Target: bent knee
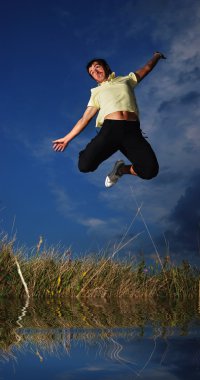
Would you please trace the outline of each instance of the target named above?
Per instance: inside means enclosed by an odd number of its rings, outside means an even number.
[[[92,171],[90,170],[90,166],[88,165],[86,164],[88,163],[80,162],[79,160],[78,167],[79,171],[85,173]]]
[[[78,166],[79,171],[85,173],[92,172],[97,168],[89,162],[86,161],[82,159],[79,159]]]
[[[139,168],[136,172],[139,177],[143,179],[148,180],[152,179],[158,175],[159,170],[159,166],[158,164],[151,167],[149,166],[145,168]]]

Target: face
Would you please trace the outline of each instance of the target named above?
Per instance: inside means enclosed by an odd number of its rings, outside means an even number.
[[[107,79],[105,71],[103,67],[97,62],[93,62],[93,63],[89,68],[89,73],[93,78],[95,80],[99,83],[101,83],[105,81]]]

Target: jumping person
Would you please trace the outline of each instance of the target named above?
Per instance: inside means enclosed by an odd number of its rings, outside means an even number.
[[[105,183],[105,187],[111,187],[125,174],[129,174],[137,176],[143,179],[151,179],[158,174],[159,167],[156,156],[150,145],[144,137],[140,128],[139,112],[134,92],[135,86],[146,76],[151,72],[160,59],[166,58],[161,52],[155,52],[150,60],[140,69],[125,76],[115,76],[107,62],[103,59],[96,58],[90,61],[87,65],[87,70],[90,76],[97,82],[98,86],[91,90],[91,96],[87,107],[83,115],[80,119],[66,136],[60,139],[53,141],[53,149],[58,152],[63,152],[71,140],[83,131],[97,112],[96,127],[99,128],[99,132],[88,144],[85,149],[80,152],[78,165],[80,172],[90,172],[95,171],[102,162],[119,150],[132,163],[126,166],[123,160],[118,160],[111,171],[106,178]]]

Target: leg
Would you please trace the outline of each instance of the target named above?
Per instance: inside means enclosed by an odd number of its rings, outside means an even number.
[[[132,162],[132,165],[123,165],[120,169],[119,175],[128,174],[137,175],[141,178],[146,179],[151,179],[157,175],[159,170],[159,167],[156,156],[153,150],[150,145],[142,135],[140,128],[135,131],[129,127],[122,142],[121,148],[120,149],[123,154]]]
[[[91,172],[96,170],[99,165],[117,151],[118,147],[114,140],[113,133],[110,133],[109,125],[104,125],[101,129],[97,136],[94,137],[86,147],[84,150],[79,153],[79,158],[78,167],[81,172]]]

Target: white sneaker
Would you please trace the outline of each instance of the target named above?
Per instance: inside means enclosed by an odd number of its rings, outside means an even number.
[[[114,165],[113,169],[112,170],[108,175],[105,180],[105,185],[107,188],[111,187],[116,184],[116,183],[118,180],[122,175],[120,175],[117,173],[119,168],[124,165],[124,161],[122,160],[118,160]]]

